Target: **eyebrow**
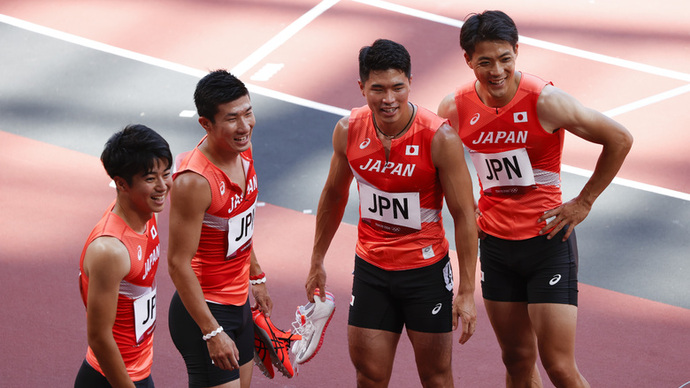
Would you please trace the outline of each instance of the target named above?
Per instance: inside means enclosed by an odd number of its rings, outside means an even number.
[[[511,54],[510,50],[506,50],[506,51],[498,56],[498,58],[502,58]],[[494,57],[486,56],[481,56],[476,60],[489,60],[493,58]]]
[[[376,88],[376,87],[380,88],[384,88],[385,87],[383,84],[375,83],[371,85],[372,88]],[[405,86],[405,84],[404,82],[400,82],[392,85],[393,88],[403,86]]]
[[[228,117],[234,117],[248,113],[248,112],[252,111],[253,106],[249,106],[247,109],[241,112],[231,112],[225,115],[226,119]]]

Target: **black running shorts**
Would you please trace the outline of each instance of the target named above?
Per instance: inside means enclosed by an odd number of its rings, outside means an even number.
[[[410,330],[431,333],[444,333],[452,331],[453,276],[449,258],[447,254],[442,260],[429,266],[416,269],[397,271],[387,271],[379,268],[356,256],[348,324],[353,326],[401,333],[403,326]]]
[[[78,372],[74,386],[76,388],[112,388],[111,384],[108,381],[102,374],[95,369],[84,359],[84,360]],[[142,380],[134,382],[136,388],[155,388],[151,374],[148,377]]]
[[[170,334],[174,343],[184,360],[187,368],[190,388],[216,386],[239,378],[239,370],[223,370],[211,363],[206,342],[202,338],[203,334],[184,306],[177,292],[175,292],[172,298],[169,311],[169,326]],[[235,343],[240,353],[239,365],[243,365],[252,360],[254,355],[254,329],[249,300],[243,306],[225,305],[206,302],[212,314],[228,335]]]
[[[575,232],[563,243],[562,239],[565,231],[561,231],[549,241],[545,235],[523,240],[514,241],[502,239],[488,235],[480,241],[481,283],[484,298],[492,301],[569,304],[577,306],[578,300],[578,256]]]

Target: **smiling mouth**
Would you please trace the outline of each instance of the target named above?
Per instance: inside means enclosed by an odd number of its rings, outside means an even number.
[[[166,195],[167,194],[160,194],[162,195],[155,196],[151,196],[151,200],[152,199],[156,202],[161,203],[165,201]]]
[[[398,108],[396,107],[384,107],[386,108],[381,108],[381,111],[386,114],[389,115],[393,115],[397,112]]]
[[[505,82],[505,78],[503,78],[499,80],[489,80],[489,84],[496,86],[502,86]]]

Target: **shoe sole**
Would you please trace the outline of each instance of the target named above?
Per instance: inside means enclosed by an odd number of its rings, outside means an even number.
[[[262,339],[257,335],[255,330],[255,343],[254,362],[262,373],[265,376],[270,379],[273,379],[275,375],[272,364],[268,364],[268,366],[265,364],[264,359],[269,352],[268,348]],[[261,358],[260,351],[264,351],[264,358]],[[270,360],[270,353],[269,358]]]
[[[292,374],[284,364],[277,353],[270,334],[266,330],[254,323],[255,332],[266,347],[268,353],[273,365],[286,377],[291,378],[294,376],[294,370]],[[283,340],[274,334],[274,337],[278,339],[278,341],[283,343]],[[279,346],[287,350],[282,343]],[[288,356],[288,362],[289,360],[289,354]]]
[[[326,331],[327,328],[331,320],[334,315],[335,309],[335,307],[334,307],[328,319],[321,332],[321,336],[320,336],[318,344],[316,348],[311,356],[305,360],[301,362],[296,361],[297,364],[300,365],[308,362],[313,359],[320,349],[323,343]]]

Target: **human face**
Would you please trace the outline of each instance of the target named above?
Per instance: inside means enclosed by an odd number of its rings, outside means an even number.
[[[360,80],[359,85],[363,95],[366,99],[368,106],[372,111],[379,127],[395,127],[399,122],[404,121],[399,125],[405,125],[407,120],[402,117],[409,112],[408,101],[410,90],[410,80],[403,71],[396,69],[390,69],[382,71],[371,71],[368,80],[364,83]]]
[[[516,93],[519,81],[515,76],[515,63],[517,55],[517,45],[514,51],[511,44],[505,41],[482,41],[475,46],[475,51],[471,59],[465,52],[465,58],[469,67],[473,69],[475,75],[478,81],[477,92],[484,103],[489,106],[494,107],[502,107],[509,103],[512,98]]]
[[[142,214],[149,214],[153,212],[159,212],[163,210],[166,197],[170,190],[172,182],[170,168],[165,160],[156,159],[151,170],[134,175],[130,186],[125,181],[120,183],[127,193],[131,204],[135,211]]]
[[[206,118],[202,117],[198,120],[208,133],[209,146],[213,148],[215,152],[229,152],[233,154],[242,152],[250,148],[252,131],[255,124],[255,118],[249,96],[245,95],[233,101],[218,106],[218,111],[214,117],[214,123]]]

